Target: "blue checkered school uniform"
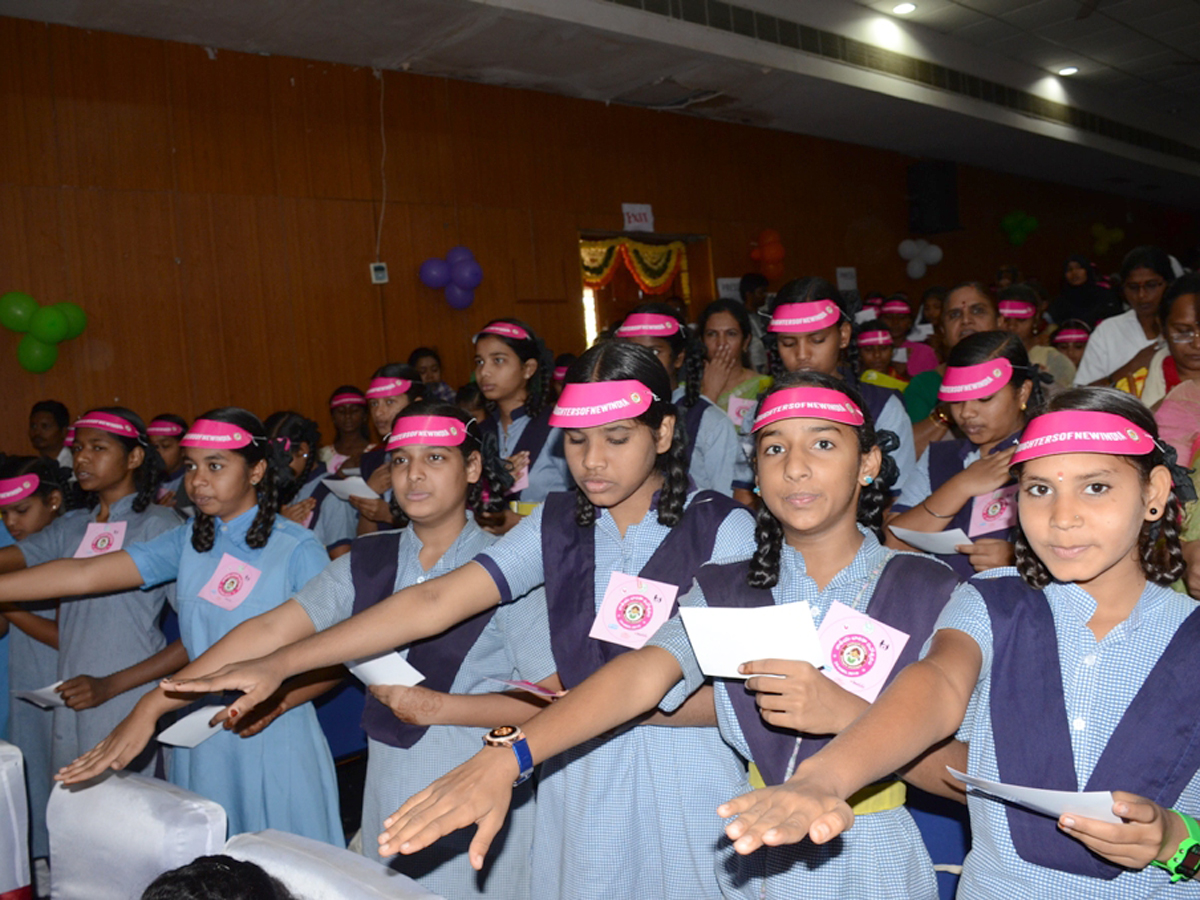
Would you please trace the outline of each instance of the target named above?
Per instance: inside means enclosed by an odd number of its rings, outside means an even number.
[[[1118,723],[1180,624],[1196,607],[1195,601],[1166,587],[1147,583],[1130,616],[1098,641],[1087,625],[1096,610],[1095,600],[1075,583],[1050,583],[1043,592],[1053,617],[1078,787],[1082,791]],[[958,895],[961,899],[1001,897],[1011,900],[1057,897],[1119,898],[1200,897],[1200,882],[1170,883],[1167,873],[1154,867],[1123,873],[1109,881],[1046,868],[1023,860],[1012,845],[1005,804],[971,793],[968,799],[972,831],[972,850],[967,854]],[[969,774],[991,780],[1000,780],[990,710],[993,643],[991,620],[978,589],[967,583],[956,591],[936,627],[961,631],[978,643],[983,657],[981,671],[958,736],[969,743]],[[1200,779],[1194,774],[1175,806],[1193,815],[1200,813]],[[1014,576],[1017,571],[1010,567],[983,572],[976,580]],[[1112,784],[1110,790],[1123,790],[1122,784]]]
[[[696,402],[703,405],[703,412],[690,457],[689,475],[698,490],[712,490],[731,496],[734,488],[752,489],[754,480],[750,465],[741,449],[736,428],[722,409],[703,395]],[[679,385],[672,395],[672,403],[681,404],[687,388]]]
[[[686,728],[644,725],[620,728],[541,763],[532,862],[533,893],[537,898],[651,900],[700,900],[722,896],[713,867],[719,844],[728,843],[715,810],[745,780],[745,765],[712,728]],[[612,573],[638,574],[671,530],[657,522],[657,510],[651,509],[642,521],[627,528],[623,538],[607,509],[600,509],[596,516],[594,602],[597,613]],[[539,585],[555,561],[542,558],[542,510],[540,506],[497,543],[477,558],[497,583],[504,602]],[[729,514],[717,532],[713,555],[747,554],[753,551],[753,521],[748,512],[740,508]],[[536,681],[558,671],[547,640],[544,658],[529,677]]]
[[[807,898],[837,900],[854,897],[889,898],[935,898],[937,894],[933,865],[911,816],[903,807],[858,817],[853,828],[828,844],[817,847],[809,841],[778,847],[765,847],[748,856],[739,856],[726,846],[716,867],[726,898]],[[882,547],[873,534],[860,526],[863,542],[850,565],[837,574],[821,591],[807,572],[803,554],[785,544],[781,550],[779,582],[770,592],[776,604],[808,601],[818,627],[835,600],[860,611],[868,606],[884,566],[895,553]],[[679,617],[668,622],[649,642],[669,651],[679,662],[685,677],[659,704],[664,711],[672,711],[705,680]],[[723,738],[747,760],[753,756],[730,699],[730,691],[744,691],[744,680],[715,679],[715,692],[718,723]],[[709,606],[700,587],[696,585],[680,601],[682,605]],[[745,776],[726,800],[752,790]],[[749,557],[745,554],[724,561],[730,562]]]
[[[390,857],[388,864],[447,898],[493,897],[519,900],[530,896],[529,859],[535,809],[531,782],[516,789],[507,826],[494,843],[483,872],[473,871],[466,851],[473,833],[470,829],[449,835],[415,855]],[[383,831],[383,821],[412,796],[480,750],[485,729],[454,726],[430,726],[411,748],[401,749],[370,737],[363,805],[363,854],[378,859],[376,836]],[[454,694],[479,694],[506,690],[493,679],[528,678],[530,664],[546,657],[549,639],[544,596],[539,589],[497,610],[464,658],[450,690]],[[467,562],[497,540],[467,516],[463,530],[443,556],[426,571],[420,563],[421,542],[410,524],[399,541],[395,591],[444,575]],[[352,552],[336,560],[295,596],[320,631],[351,616],[355,598],[351,572]],[[407,646],[399,651],[407,658]]]

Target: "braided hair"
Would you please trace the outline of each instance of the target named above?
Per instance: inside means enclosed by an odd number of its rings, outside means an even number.
[[[806,371],[783,374],[760,399],[759,410],[766,398],[778,391],[800,386],[824,388],[839,391],[860,408],[864,418],[864,423],[853,430],[857,432],[860,456],[878,446],[881,453],[881,467],[878,475],[871,484],[859,487],[856,521],[871,531],[883,542],[883,512],[889,501],[889,489],[900,474],[891,454],[900,445],[897,436],[886,430],[876,431],[870,411],[853,385],[834,375]],[[756,548],[749,565],[747,582],[751,587],[769,589],[778,583],[784,535],[783,527],[765,503],[761,503],[756,515]]]
[[[681,520],[688,491],[688,474],[686,454],[686,436],[676,408],[671,400],[670,382],[665,370],[654,353],[647,348],[625,341],[611,341],[591,347],[568,370],[564,385],[629,380],[638,380],[654,394],[649,408],[634,419],[654,431],[661,427],[666,416],[670,415],[674,421],[672,441],[669,449],[656,457],[655,469],[663,475],[663,485],[659,494],[657,522],[672,528]],[[577,488],[576,523],[583,528],[595,524],[596,509],[582,490]]]
[[[780,305],[825,300],[835,303],[842,315],[841,324],[854,322],[855,314],[854,304],[831,283],[822,278],[810,276],[790,281],[777,292],[768,307],[768,314],[773,317]],[[763,339],[768,355],[769,373],[777,379],[787,373],[778,349],[778,334],[767,330]],[[848,367],[854,375],[860,374],[859,351],[855,342],[852,338],[842,353]]]
[[[304,443],[309,448],[302,471],[279,490],[279,501],[281,507],[289,505],[294,499],[299,491],[308,481],[317,464],[317,452],[321,443],[321,435],[318,424],[314,421],[294,411],[279,411],[268,417],[264,424],[268,439],[280,445],[283,451],[289,455]]]
[[[674,334],[654,338],[668,342],[673,360],[683,355],[682,371],[680,380],[684,385],[685,391],[681,406],[690,409],[700,399],[706,352],[703,342],[692,334],[684,318],[677,308],[661,302],[651,302],[639,305],[620,321],[613,330],[613,335],[617,333],[628,317],[637,314],[651,314],[671,317],[679,323],[680,327]]]
[[[251,444],[228,451],[241,455],[249,468],[266,461],[265,474],[256,487],[257,497],[257,512],[245,538],[247,545],[255,550],[264,547],[269,540],[280,504],[280,492],[291,484],[290,455],[279,442],[268,440],[264,425],[252,412],[236,407],[225,407],[208,411],[197,418],[231,424],[247,432],[251,437]],[[215,522],[213,517],[197,511],[193,525],[192,544],[196,552],[205,553],[212,549],[215,537]]]
[[[533,419],[552,403],[554,398],[553,386],[554,357],[544,343],[527,323],[515,318],[504,317],[490,320],[484,327],[501,323],[520,327],[530,336],[526,340],[500,334],[488,333],[480,336],[495,338],[511,348],[522,363],[532,359],[536,361],[536,369],[526,384],[527,397],[524,405],[528,416]],[[499,417],[499,409],[496,403],[485,398],[484,405],[489,417]]]
[[[1143,487],[1148,484],[1151,472],[1159,466],[1173,469],[1173,455],[1167,453],[1158,438],[1157,424],[1149,409],[1129,394],[1114,389],[1082,387],[1069,389],[1051,399],[1044,412],[1071,410],[1111,413],[1126,419],[1153,436],[1155,446],[1150,454],[1122,457],[1136,468]],[[1142,522],[1138,543],[1138,554],[1143,572],[1148,580],[1160,585],[1170,585],[1184,574],[1186,567],[1180,541],[1182,517],[1182,506],[1177,490],[1173,486],[1160,520]],[[1015,544],[1016,566],[1021,577],[1029,586],[1039,589],[1046,587],[1053,579],[1046,565],[1034,552],[1022,528],[1019,519]],[[1011,469],[1019,480],[1024,463],[1018,463]]]
[[[133,426],[137,431],[137,437],[133,438],[112,434],[113,438],[121,443],[127,455],[140,446],[145,456],[142,462],[134,471],[135,496],[132,505],[133,512],[140,513],[146,510],[154,500],[165,468],[161,457],[156,448],[149,442],[145,424],[139,415],[127,408],[115,406],[93,408],[84,413],[83,418],[94,413],[103,413],[123,419]],[[94,508],[99,501],[98,496],[93,492],[86,495],[85,503],[88,508]]]
[[[423,416],[439,416],[453,418],[463,423],[466,437],[457,447],[466,461],[475,451],[481,454],[482,470],[480,479],[469,486],[465,505],[477,516],[499,512],[506,507],[505,496],[515,482],[499,452],[499,445],[494,433],[485,431],[471,414],[456,405],[435,401],[421,401],[403,409],[396,417],[394,425],[405,418]],[[409,520],[399,504],[394,490],[388,506],[399,528],[407,525]]]

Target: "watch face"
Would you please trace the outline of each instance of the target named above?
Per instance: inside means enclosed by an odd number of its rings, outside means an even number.
[[[1188,850],[1178,868],[1178,870],[1190,878],[1194,878],[1200,868],[1200,845],[1195,845]]]
[[[518,729],[514,726],[500,726],[493,729],[489,736],[496,739],[508,738],[517,733]]]

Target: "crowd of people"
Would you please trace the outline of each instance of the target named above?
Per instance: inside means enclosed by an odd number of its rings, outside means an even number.
[[[275,828],[344,846],[333,760],[312,703],[347,676],[344,665],[396,651],[424,678],[415,686],[370,682],[361,722],[369,740],[360,847],[448,898],[584,898],[937,897],[932,859],[906,807],[906,784],[968,806],[972,845],[958,889],[962,897],[1152,897],[1189,890],[1200,859],[1200,748],[1184,685],[1197,647],[1200,515],[1190,469],[1200,448],[1200,280],[1157,247],[1137,247],[1107,280],[1081,255],[1067,260],[1057,296],[1005,266],[993,282],[861,297],[814,276],[788,282],[771,296],[764,277],[743,277],[740,298],[712,301],[689,323],[677,303],[643,302],[580,355],[555,357],[527,323],[505,316],[474,334],[475,373],[457,392],[445,382],[437,350],[426,346],[329,395],[331,441],[318,423],[294,411],[209,410],[190,420],[105,405],[73,419],[57,400],[34,405],[29,430],[34,453],[0,459],[0,620],[8,630],[10,691],[54,687],[64,704],[50,711],[15,701],[7,735],[25,752],[34,859],[47,856],[46,801],[54,779],[78,784],[115,767],[160,776],[222,804],[232,833]],[[820,636],[850,628],[818,657],[744,659],[737,673],[707,670],[677,609],[770,607],[805,602]],[[1048,817],[964,788],[947,767],[983,779],[1059,791],[1114,790],[1110,819]],[[203,695],[225,693],[222,730],[190,750],[158,744],[155,734]],[[370,490],[334,491],[355,476]]]

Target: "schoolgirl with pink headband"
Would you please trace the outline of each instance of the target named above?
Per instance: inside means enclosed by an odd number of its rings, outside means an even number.
[[[1076,364],[1055,347],[1048,346],[1038,338],[1047,323],[1039,313],[1041,303],[1039,295],[1033,288],[1025,284],[1014,284],[998,291],[998,308],[1000,316],[1000,329],[1013,333],[1022,341],[1031,362],[1049,375],[1048,393],[1052,395],[1071,386],[1076,376]]]
[[[375,370],[368,385],[366,396],[370,416],[380,441],[362,454],[358,472],[383,499],[351,498],[350,504],[358,515],[358,532],[363,533],[368,531],[392,529],[401,523],[394,521],[388,499],[390,488],[390,475],[387,468],[388,454],[386,446],[394,419],[403,409],[425,397],[426,386],[417,370],[409,365],[401,363],[388,363]]]
[[[198,510],[194,518],[146,542],[126,543],[117,551],[25,573],[37,598],[54,597],[88,588],[133,589],[174,582],[174,597],[185,657],[168,671],[190,671],[205,651],[239,623],[284,602],[329,563],[328,555],[310,531],[277,515],[279,490],[291,476],[286,452],[267,437],[262,423],[247,410],[230,407],[208,411],[193,421],[181,441],[185,456],[185,489]],[[333,761],[310,700],[336,682],[327,676],[298,682],[247,715],[233,730],[221,730],[193,748],[174,748],[169,772],[171,782],[223,805],[231,833],[275,828],[344,846]],[[105,758],[104,768],[124,768],[150,745],[160,717],[187,704],[158,687],[139,696],[124,719],[77,759],[58,771],[59,781],[97,757]]]
[[[1052,345],[1063,354],[1078,368],[1092,331],[1091,327],[1084,321],[1078,319],[1073,319],[1065,322],[1055,331],[1051,338]]]
[[[842,798],[862,785],[901,766],[955,733],[970,744],[966,775],[988,782],[1062,792],[1079,800],[1052,800],[1035,813],[1032,801],[996,786],[967,792],[973,837],[958,889],[959,897],[1034,897],[1149,898],[1189,892],[1180,882],[1195,879],[1200,838],[1200,757],[1195,712],[1182,702],[1200,659],[1200,613],[1192,599],[1169,588],[1185,569],[1179,542],[1180,489],[1191,484],[1158,442],[1153,416],[1136,399],[1110,389],[1080,388],[1059,395],[1025,429],[1011,462],[1020,486],[1017,566],[987,573],[958,588],[939,619],[923,660],[907,667],[869,711],[798,769],[786,786],[738,798],[721,809],[738,852],[810,839],[820,847],[861,827]]]
[[[354,474],[363,453],[373,448],[367,412],[368,400],[360,389],[352,385],[341,385],[332,392],[329,399],[329,408],[334,427],[335,438],[332,443],[320,448],[318,452],[318,460],[325,464],[332,474],[345,468],[352,470],[346,474]]]
[[[551,494],[504,537],[453,572],[404,589],[337,626],[266,656],[172,688],[197,691],[228,687],[248,691],[232,708],[240,710],[291,673],[411,643],[501,604],[534,602],[526,593],[544,584],[546,623],[538,636],[544,650],[525,678],[572,690],[609,660],[636,647],[671,614],[674,598],[690,586],[694,573],[711,558],[743,558],[753,551],[753,519],[744,508],[718,493],[690,491],[683,461],[683,437],[666,370],[649,349],[616,339],[589,349],[570,368],[549,422],[565,434],[564,452],[578,490]],[[745,766],[717,733],[711,693],[701,690],[682,712],[616,732],[546,762],[539,777],[530,873],[535,897],[719,897],[712,806],[741,783]],[[528,706],[495,725],[487,739],[504,765],[529,758],[518,726],[535,711]],[[487,862],[477,837],[468,858],[475,869],[486,869]],[[506,776],[508,785],[527,779],[533,768],[524,764]],[[389,839],[380,846],[384,855],[416,852]],[[630,823],[637,823],[638,839],[630,840]]]
[[[162,505],[175,508],[186,515],[190,508],[190,504],[185,495],[180,496],[184,471],[182,449],[180,442],[188,427],[187,421],[174,413],[162,413],[154,417],[147,426],[147,434],[150,441],[158,451],[163,461],[164,469],[155,500]]]
[[[877,322],[868,322],[863,325],[854,339],[863,368],[860,377],[861,382],[901,391],[907,386],[907,382],[904,367],[893,363],[894,342],[891,333],[884,324]]]
[[[829,670],[841,665],[836,681],[817,670],[822,660],[746,659],[739,677],[730,671],[715,679],[713,699],[721,736],[743,758],[754,762],[754,779],[777,783],[859,713],[872,697],[855,678],[870,674],[874,690],[916,654],[958,580],[948,568],[929,558],[885,550],[878,538],[894,465],[880,448],[860,395],[839,378],[813,372],[784,375],[761,400],[754,421],[757,479],[762,501],[757,518],[757,545],[741,555],[701,566],[681,605],[741,608],[807,603],[817,624],[841,629],[830,645]],[[703,896],[856,897],[868,871],[872,898],[936,898],[932,863],[911,818],[904,808],[904,787],[894,779],[864,795],[860,809],[871,809],[860,834],[834,848],[791,847],[767,850],[748,860],[735,858],[726,842],[693,844],[693,856],[712,847],[720,892]],[[617,657],[523,726],[534,762],[594,747],[596,737],[658,707],[676,715],[684,698],[706,690],[706,679],[678,616],[659,629],[644,648]],[[389,843],[422,846],[448,830],[478,824],[474,851],[482,855],[507,806],[513,766],[508,754],[488,749],[408,802],[389,827]],[[965,747],[954,744],[935,755],[939,761],[965,765]],[[922,784],[941,786],[942,772],[931,757]],[[721,783],[716,792],[750,789],[744,771],[735,784]],[[908,641],[902,654],[887,649],[901,632]],[[704,765],[695,755],[687,769]],[[664,896],[697,896],[669,890]]]
[[[153,502],[162,469],[162,460],[150,442],[142,418],[124,407],[105,407],[88,410],[76,422],[73,461],[76,480],[89,508],[56,518],[35,533],[29,533],[15,546],[0,550],[0,580],[0,603],[62,600],[58,618],[58,691],[67,705],[45,714],[53,719],[54,735],[50,756],[52,772],[104,738],[134,707],[140,686],[177,669],[186,662],[186,653],[179,643],[169,645],[158,625],[164,606],[173,593],[169,585],[142,591],[134,585],[88,577],[97,567],[120,557],[120,550],[170,531],[181,522],[175,512]],[[133,771],[153,771],[156,747],[128,760]]]
[[[892,526],[930,533],[959,529],[966,536],[956,552],[940,556],[965,579],[979,571],[1009,565],[1013,562],[1016,515],[1016,487],[1008,471],[1014,446],[1030,415],[1039,410],[1043,401],[1040,374],[1031,366],[1021,341],[1009,332],[994,331],[977,333],[962,340],[951,351],[938,397],[947,404],[961,438],[930,443],[893,508]],[[889,542],[896,547],[910,547],[893,534]]]

